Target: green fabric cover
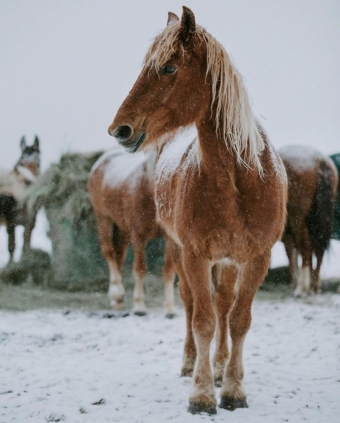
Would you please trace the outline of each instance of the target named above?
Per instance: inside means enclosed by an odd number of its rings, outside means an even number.
[[[338,186],[337,196],[334,211],[334,219],[333,234],[333,238],[337,240],[340,240],[340,183]],[[340,177],[340,153],[338,153],[330,156],[334,163],[337,168]]]

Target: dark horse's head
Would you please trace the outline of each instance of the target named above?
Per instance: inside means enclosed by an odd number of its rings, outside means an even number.
[[[20,142],[21,152],[21,156],[15,167],[16,171],[17,170],[24,168],[28,170],[34,177],[38,176],[40,172],[40,157],[39,140],[37,136],[36,136],[32,145],[28,146],[24,137],[23,136]],[[21,170],[20,173],[24,173]]]

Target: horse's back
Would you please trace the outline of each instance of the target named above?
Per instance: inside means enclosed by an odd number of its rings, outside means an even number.
[[[331,159],[317,150],[311,147],[296,145],[282,147],[279,152],[286,168],[289,184],[289,189],[288,208],[292,213],[296,212],[304,216],[308,215],[309,211],[312,206],[320,181],[328,180],[328,184],[331,185],[331,189],[335,196],[338,181],[338,177],[336,169]]]
[[[102,215],[108,217],[118,225],[123,230],[130,231],[133,225],[141,232],[145,232],[147,226],[149,231],[154,226],[155,218],[155,209],[153,197],[153,192],[154,170],[156,159],[156,152],[131,154],[127,153],[119,146],[118,146],[103,154],[94,165],[91,171],[88,183],[88,188],[92,204],[97,215]]]

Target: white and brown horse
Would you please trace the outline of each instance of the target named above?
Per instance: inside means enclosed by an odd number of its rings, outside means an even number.
[[[146,272],[145,248],[148,241],[163,235],[156,221],[156,209],[154,201],[154,187],[156,152],[142,153],[134,155],[128,154],[118,145],[113,149],[107,152],[94,164],[88,182],[88,189],[92,205],[95,213],[102,251],[108,265],[110,276],[110,281],[108,293],[111,305],[114,309],[120,309],[124,307],[124,287],[122,281],[121,269],[125,258],[127,248],[131,241],[133,247],[134,257],[133,267],[135,282],[133,312],[138,315],[144,315],[146,311],[144,296],[143,280]],[[174,286],[175,274],[167,241],[166,243],[163,274],[165,289],[165,305],[167,317],[172,318],[175,312],[174,295]]]
[[[221,44],[200,26],[196,25],[194,14],[190,9],[183,7],[182,19],[170,12],[167,26],[154,40],[146,56],[141,74],[109,127],[109,132],[129,151],[138,151],[149,145],[165,142],[163,137],[194,124],[199,132],[196,141],[182,145],[181,138],[164,147],[157,164],[155,194],[159,222],[175,244],[176,269],[180,278],[180,289],[185,308],[187,321],[187,335],[184,348],[183,375],[193,375],[193,391],[189,400],[189,411],[193,413],[203,412],[216,413],[214,382],[222,383],[220,407],[232,410],[238,407],[247,407],[246,396],[242,383],[244,373],[242,359],[243,344],[251,322],[251,310],[253,299],[268,270],[272,245],[281,238],[285,222],[287,191],[286,173],[281,160],[253,115],[242,78]],[[214,376],[210,365],[210,345],[216,329],[217,345],[213,361]],[[231,355],[227,343],[229,329],[232,342]]]
[[[308,146],[291,145],[280,149],[279,153],[285,165],[289,182],[287,212],[287,221],[285,230],[282,240],[285,246],[289,261],[292,284],[295,296],[305,296],[311,288],[314,293],[320,292],[320,269],[324,254],[329,245],[332,236],[333,214],[333,209],[336,197],[338,182],[338,175],[337,170],[332,160],[318,151]],[[299,254],[302,259],[302,265],[299,269],[298,260]],[[316,258],[316,266],[313,268],[313,254]]]
[[[39,140],[36,136],[32,146],[27,146],[24,136],[20,141],[21,153],[21,157],[11,171],[0,170],[0,224],[6,224],[8,236],[8,248],[10,256],[10,261],[12,261],[15,248],[15,225],[24,225],[24,250],[28,249],[30,245],[31,234],[35,224],[35,216],[28,215],[26,208],[21,203],[29,186],[34,183],[40,172],[40,159]]]

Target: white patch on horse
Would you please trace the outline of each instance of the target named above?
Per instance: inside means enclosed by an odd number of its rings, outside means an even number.
[[[153,181],[157,153],[153,150],[146,153],[142,152],[132,154],[128,153],[121,147],[118,145],[107,152],[100,157],[91,170],[91,174],[95,172],[98,168],[103,168],[103,186],[116,187],[120,185],[126,184],[128,188],[133,189],[135,185],[139,182],[144,172],[144,164],[146,167],[147,171],[146,173],[149,181]]]
[[[13,171],[0,171],[0,194],[5,194],[13,196],[16,199],[20,201],[24,196],[27,186],[24,181],[24,178],[19,178],[17,174]]]
[[[280,181],[285,182],[287,182],[287,174],[282,160],[278,152],[273,148],[272,144],[268,141],[268,147],[270,154],[271,161],[273,165],[275,174],[279,177]]]
[[[287,160],[294,168],[298,172],[302,173],[309,169],[314,169],[317,162],[322,158],[319,151],[313,148],[308,146],[298,145],[289,145],[283,147],[279,149],[279,153],[283,160]]]
[[[294,292],[294,296],[296,297],[300,297],[305,296],[307,295],[310,289],[310,283],[311,279],[310,270],[308,266],[303,266],[300,270],[297,283],[297,286]]]
[[[165,146],[158,160],[156,170],[156,175],[159,176],[160,180],[164,179],[167,180],[180,166],[182,171],[192,166],[199,167],[200,157],[200,151],[196,128],[190,127],[184,132],[174,137],[172,141],[168,142]],[[183,163],[182,161],[183,155],[188,152],[187,156]],[[193,137],[193,130],[195,133],[196,137]]]
[[[35,182],[37,178],[31,171],[31,170],[26,167],[18,165],[17,164],[16,169],[19,174],[23,179],[23,180],[31,183]]]

